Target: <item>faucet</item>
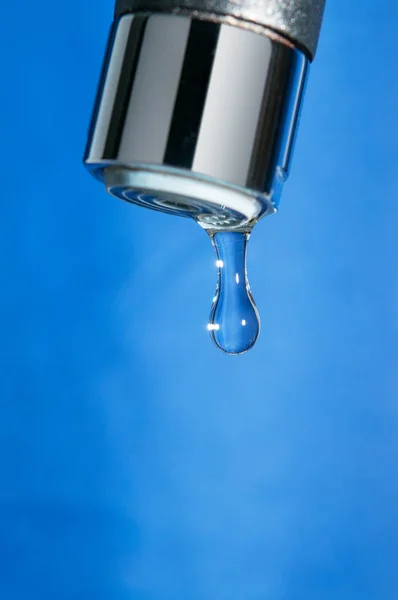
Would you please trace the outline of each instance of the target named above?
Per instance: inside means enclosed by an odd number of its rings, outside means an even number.
[[[85,153],[84,162],[91,174],[103,184],[108,192],[133,204],[173,215],[193,218],[210,236],[216,248],[219,282],[208,327],[217,346],[231,354],[243,353],[255,344],[259,330],[258,316],[246,277],[246,243],[253,227],[259,219],[277,210],[283,184],[288,176],[310,63],[314,59],[326,0],[117,0]],[[222,295],[222,287],[229,290],[227,300]]]

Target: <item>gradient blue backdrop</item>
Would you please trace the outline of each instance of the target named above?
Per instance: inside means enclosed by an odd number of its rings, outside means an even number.
[[[224,356],[211,344],[205,327],[216,278],[213,251],[203,231],[193,223],[135,208],[109,197],[81,166],[81,158],[113,5],[112,1],[24,2],[2,4],[0,24],[2,71],[0,100],[2,227],[0,474],[0,598],[8,600],[393,600],[398,597],[398,174],[397,2],[329,0],[318,56],[310,77],[291,177],[285,189],[279,215],[263,220],[251,237],[249,263],[251,285],[262,316],[262,336],[252,353],[240,358]]]

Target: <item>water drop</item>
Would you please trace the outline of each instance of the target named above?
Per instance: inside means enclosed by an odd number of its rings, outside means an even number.
[[[208,328],[211,336],[216,345],[225,352],[231,354],[241,354],[251,349],[258,338],[260,327],[258,312],[251,294],[246,271],[246,252],[249,233],[225,231],[213,234],[212,241],[217,253],[218,283],[215,297],[213,303]]]

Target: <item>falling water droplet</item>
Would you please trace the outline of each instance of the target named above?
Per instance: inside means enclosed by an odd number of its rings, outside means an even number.
[[[260,327],[258,312],[251,294],[246,271],[246,250],[249,237],[248,233],[226,231],[217,233],[211,238],[217,254],[218,282],[216,294],[213,303],[208,328],[211,336],[216,345],[225,352],[231,354],[241,354],[251,349],[258,338]]]

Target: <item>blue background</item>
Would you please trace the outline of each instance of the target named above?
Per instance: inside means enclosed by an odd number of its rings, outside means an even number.
[[[260,223],[251,238],[248,263],[252,289],[262,316],[262,335],[255,349],[244,357],[226,357],[212,346],[205,328],[216,279],[213,251],[205,233],[193,223],[132,207],[106,195],[80,164],[113,5],[111,1],[73,0],[60,4],[46,1],[2,4],[0,26],[2,81],[0,101],[2,225],[1,245],[2,315],[0,445],[0,597],[5,600],[321,600],[396,600],[398,593],[398,201],[398,71],[397,2],[329,0],[318,56],[312,68],[290,180],[286,185],[279,214]]]

